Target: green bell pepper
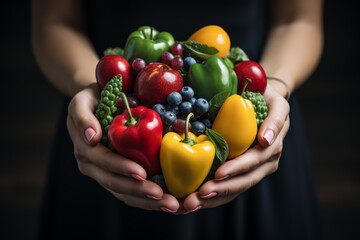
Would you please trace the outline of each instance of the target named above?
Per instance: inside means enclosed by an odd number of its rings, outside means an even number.
[[[173,37],[170,33],[166,32],[160,32],[156,30],[152,27],[146,26],[142,26],[135,31],[130,34],[127,40],[124,51],[124,58],[131,64],[135,58],[141,58],[148,64],[152,62],[160,62],[162,53],[170,50],[175,41]]]
[[[202,97],[209,101],[217,94],[226,91],[230,91],[232,95],[237,93],[237,77],[235,72],[225,63],[224,59],[216,55],[212,55],[202,63],[198,63],[191,65],[188,74],[188,83],[194,90],[196,98]]]

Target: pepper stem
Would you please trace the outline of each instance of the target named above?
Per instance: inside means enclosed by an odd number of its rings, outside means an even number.
[[[128,115],[129,118],[125,124],[125,126],[132,126],[137,124],[137,120],[132,116],[130,108],[125,93],[121,92],[120,91],[120,96],[121,96],[124,102],[124,104],[126,108]]]
[[[151,27],[150,38],[150,40],[153,40],[153,35],[154,27]]]
[[[245,91],[246,88],[248,84],[252,82],[253,81],[249,78],[247,78],[245,83],[244,84],[244,85],[241,92],[240,96],[242,96]]]
[[[188,127],[190,119],[190,118],[194,116],[194,114],[192,112],[188,114],[185,122],[185,138],[179,142],[185,143],[191,146],[195,145],[197,143],[194,140],[190,139],[188,131]]]

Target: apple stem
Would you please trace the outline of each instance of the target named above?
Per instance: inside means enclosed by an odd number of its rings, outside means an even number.
[[[153,40],[153,35],[154,27],[151,27],[150,38],[150,40]]]
[[[190,118],[194,116],[193,112],[189,113],[186,119],[185,124],[185,138],[179,142],[185,143],[191,146],[195,145],[197,143],[194,140],[190,139],[188,131],[188,127],[190,119]]]
[[[246,81],[247,82],[245,82],[240,95],[242,96],[245,91],[246,88],[248,84],[252,82],[253,81],[249,78],[247,78]]]
[[[129,106],[126,95],[124,94],[126,93],[120,92],[120,96],[121,96],[124,102],[125,107],[127,111],[129,119],[128,120],[125,124],[125,126],[129,127],[130,126],[136,125],[137,124],[137,120],[132,116],[130,107]]]

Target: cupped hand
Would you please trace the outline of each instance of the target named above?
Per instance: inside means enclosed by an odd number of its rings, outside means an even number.
[[[269,111],[268,116],[263,122],[259,130],[257,139],[259,143],[241,155],[233,159],[226,162],[218,168],[215,174],[215,179],[207,182],[196,192],[191,194],[184,200],[183,207],[186,213],[192,212],[202,208],[211,208],[228,203],[247,190],[255,185],[268,175],[274,173],[278,168],[279,159],[281,155],[283,145],[283,141],[289,129],[289,112],[290,108],[288,102],[269,85],[268,86],[264,95]]]
[[[161,210],[174,213],[179,209],[179,201],[173,196],[168,194],[164,194],[160,186],[153,182],[145,180],[147,177],[146,172],[139,164],[118,154],[113,152],[100,143],[102,133],[100,124],[94,115],[99,95],[97,84],[93,84],[75,95],[71,101],[68,108],[67,127],[74,146],[74,153],[80,172],[92,178],[116,197],[127,205],[149,210]]]

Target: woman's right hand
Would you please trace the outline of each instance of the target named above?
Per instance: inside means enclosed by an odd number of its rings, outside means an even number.
[[[137,163],[118,154],[113,152],[100,143],[102,132],[100,124],[94,114],[97,105],[97,101],[99,94],[97,84],[92,84],[74,96],[69,105],[68,109],[67,126],[69,133],[74,145],[74,153],[81,173],[94,179],[117,198],[130,206],[150,210],[162,210],[168,212],[175,213],[180,207],[178,200],[170,194],[164,194],[160,186],[153,182],[146,180],[146,171]]]

